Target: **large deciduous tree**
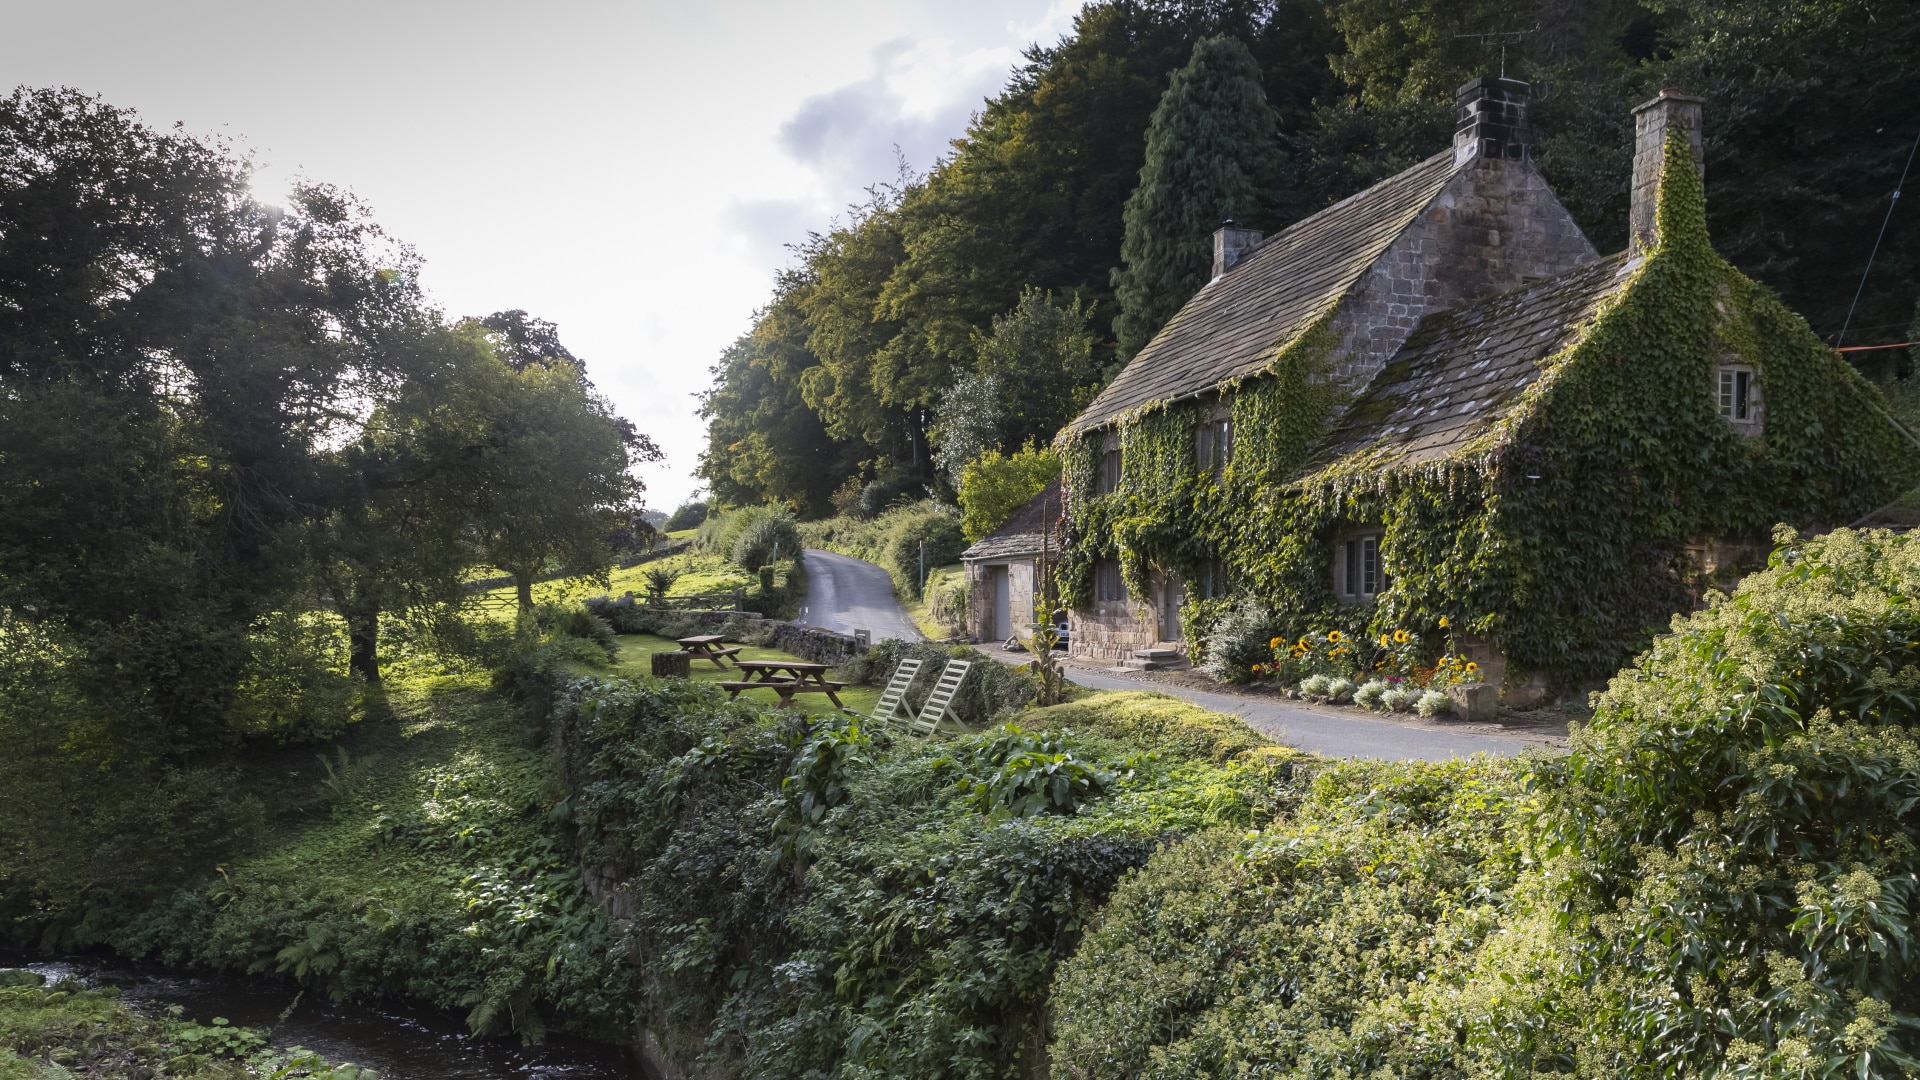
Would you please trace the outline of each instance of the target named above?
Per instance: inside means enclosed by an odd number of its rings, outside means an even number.
[[[1250,219],[1260,213],[1263,189],[1270,184],[1278,169],[1278,118],[1264,96],[1258,65],[1240,40],[1218,36],[1198,42],[1187,65],[1175,72],[1149,124],[1139,182],[1124,209],[1125,233],[1121,248],[1122,266],[1114,271],[1114,289],[1121,310],[1113,325],[1119,352],[1129,357],[1138,351],[1207,279],[1212,262],[1211,235],[1224,219]]]

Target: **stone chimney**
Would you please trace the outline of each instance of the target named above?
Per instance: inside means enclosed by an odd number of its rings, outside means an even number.
[[[1237,228],[1230,218],[1214,233],[1214,252],[1211,279],[1216,280],[1258,247],[1263,239],[1261,231]]]
[[[1469,82],[1457,91],[1457,118],[1454,139],[1454,158],[1457,166],[1473,158],[1525,160],[1528,154],[1528,132],[1526,110],[1530,87],[1525,81],[1484,75]]]
[[[1656,215],[1668,133],[1676,129],[1684,134],[1691,151],[1696,171],[1705,178],[1701,139],[1703,99],[1670,87],[1661,90],[1657,97],[1633,109],[1636,127],[1635,148],[1632,168],[1629,253],[1636,254],[1649,250],[1656,241]]]

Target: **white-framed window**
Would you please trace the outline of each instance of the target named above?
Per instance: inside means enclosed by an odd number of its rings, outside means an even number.
[[[1363,534],[1346,539],[1336,544],[1334,564],[1335,591],[1342,600],[1354,602],[1370,599],[1386,589],[1388,580],[1380,554],[1380,538],[1378,534]]]
[[[1196,430],[1196,463],[1201,471],[1219,473],[1224,469],[1231,451],[1232,428],[1230,419],[1222,417],[1210,420],[1198,426]]]
[[[1759,420],[1758,387],[1753,367],[1744,365],[1721,365],[1717,371],[1716,392],[1716,407],[1722,417],[1736,425],[1753,424]]]
[[[1118,449],[1103,451],[1098,468],[1096,482],[1096,494],[1107,494],[1116,491],[1120,485],[1122,457]]]
[[[1110,558],[1097,560],[1094,567],[1094,598],[1096,602],[1111,602],[1124,601],[1127,597],[1126,589],[1118,560]]]

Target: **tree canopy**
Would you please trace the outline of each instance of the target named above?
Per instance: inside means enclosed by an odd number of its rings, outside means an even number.
[[[1109,0],[1084,7],[1062,41],[1030,49],[1000,93],[986,101],[952,151],[923,175],[893,179],[835,227],[805,242],[749,333],[717,364],[705,407],[710,439],[699,470],[721,502],[783,501],[806,513],[829,513],[831,493],[850,484],[950,490],[957,457],[939,449],[943,434],[976,423],[985,402],[996,319],[1013,314],[1030,288],[1112,319],[1129,309],[1115,294],[1130,201],[1140,187],[1154,114],[1203,40],[1240,41],[1272,115],[1276,153],[1251,212],[1199,213],[1271,233],[1447,146],[1456,87],[1500,67],[1534,83],[1535,158],[1558,195],[1603,252],[1625,244],[1633,105],[1672,84],[1707,97],[1706,182],[1715,246],[1744,271],[1775,289],[1831,340],[1843,323],[1919,123],[1920,70],[1902,60],[1920,43],[1920,9],[1894,0],[1544,3],[1492,0],[1413,5],[1384,0],[1234,2],[1230,0]],[[1920,225],[1896,212],[1848,334],[1849,344],[1900,340],[1920,291]],[[1093,366],[1110,374],[1139,337],[1093,330]],[[1171,312],[1197,281],[1146,286],[1138,302]],[[1052,431],[1002,432],[1003,452]]]

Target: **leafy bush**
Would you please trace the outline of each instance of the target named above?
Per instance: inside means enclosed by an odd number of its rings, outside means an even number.
[[[760,570],[771,566],[777,556],[783,554],[789,559],[799,558],[802,547],[800,536],[790,512],[784,507],[772,507],[764,513],[757,514],[741,528],[730,549],[731,561],[748,570]]]
[[[962,531],[969,542],[977,541],[1002,525],[1018,510],[1060,475],[1061,462],[1051,448],[1037,448],[1030,441],[1025,448],[1011,455],[1004,455],[996,450],[986,450],[960,470],[958,499],[961,510]]]
[[[1246,597],[1227,609],[1213,624],[1205,635],[1201,671],[1220,682],[1245,683],[1253,678],[1253,666],[1271,660],[1273,650],[1272,641],[1277,636],[1275,616],[1269,608],[1252,597]]]
[[[1353,692],[1353,700],[1355,704],[1367,709],[1377,711],[1385,708],[1382,699],[1388,688],[1387,683],[1376,678],[1361,685]]]
[[[1030,1067],[1041,1038],[1040,1016],[1053,973],[1114,885],[1169,836],[1221,826],[1240,831],[1266,820],[1277,770],[1263,761],[1223,763],[1189,758],[1173,747],[1138,758],[1133,776],[1107,765],[1129,750],[1102,739],[1053,730],[1012,735],[1003,731],[924,745],[860,732],[845,722],[805,723],[686,683],[582,679],[565,693],[557,720],[586,741],[592,763],[571,811],[589,860],[618,870],[621,893],[631,904],[631,947],[650,961],[638,1005],[669,1056],[719,1074],[770,1077],[999,1077]],[[1073,813],[1014,814],[1038,796],[1056,810],[1054,778],[1064,774]],[[1055,756],[1114,775],[1110,783],[1079,783]],[[961,774],[987,783],[981,798],[957,786]],[[792,844],[804,821],[804,846]]]
[[[1142,751],[1159,750],[1197,761],[1230,761],[1256,752],[1285,757],[1296,753],[1278,746],[1236,716],[1209,711],[1191,703],[1154,691],[1099,692],[1059,705],[1029,710],[1021,714],[1021,723],[1029,730],[1064,729],[1121,743]]]
[[[357,686],[348,673],[344,626],[336,616],[279,612],[260,619],[248,634],[249,654],[248,666],[229,707],[228,721],[236,732],[251,736],[269,736],[284,742],[331,738],[346,726]]]
[[[919,573],[924,549],[924,566],[930,569],[956,562],[967,546],[957,515],[949,509],[929,503],[923,503],[891,516],[879,562],[893,577],[897,589],[904,597],[919,598],[921,586]]]
[[[675,532],[698,527],[706,521],[709,515],[709,505],[703,500],[690,500],[677,507],[660,527],[662,532]]]
[[[1426,690],[1421,692],[1413,705],[1413,710],[1422,717],[1432,717],[1450,711],[1451,703],[1446,693],[1436,690]]]
[[[1067,743],[1071,731],[1030,733],[1011,723],[987,733],[984,741],[967,742],[953,754],[934,761],[934,769],[957,775],[956,786],[972,809],[993,816],[1032,817],[1044,813],[1073,814],[1082,803],[1106,793],[1118,780],[1116,773],[1077,759]]]

